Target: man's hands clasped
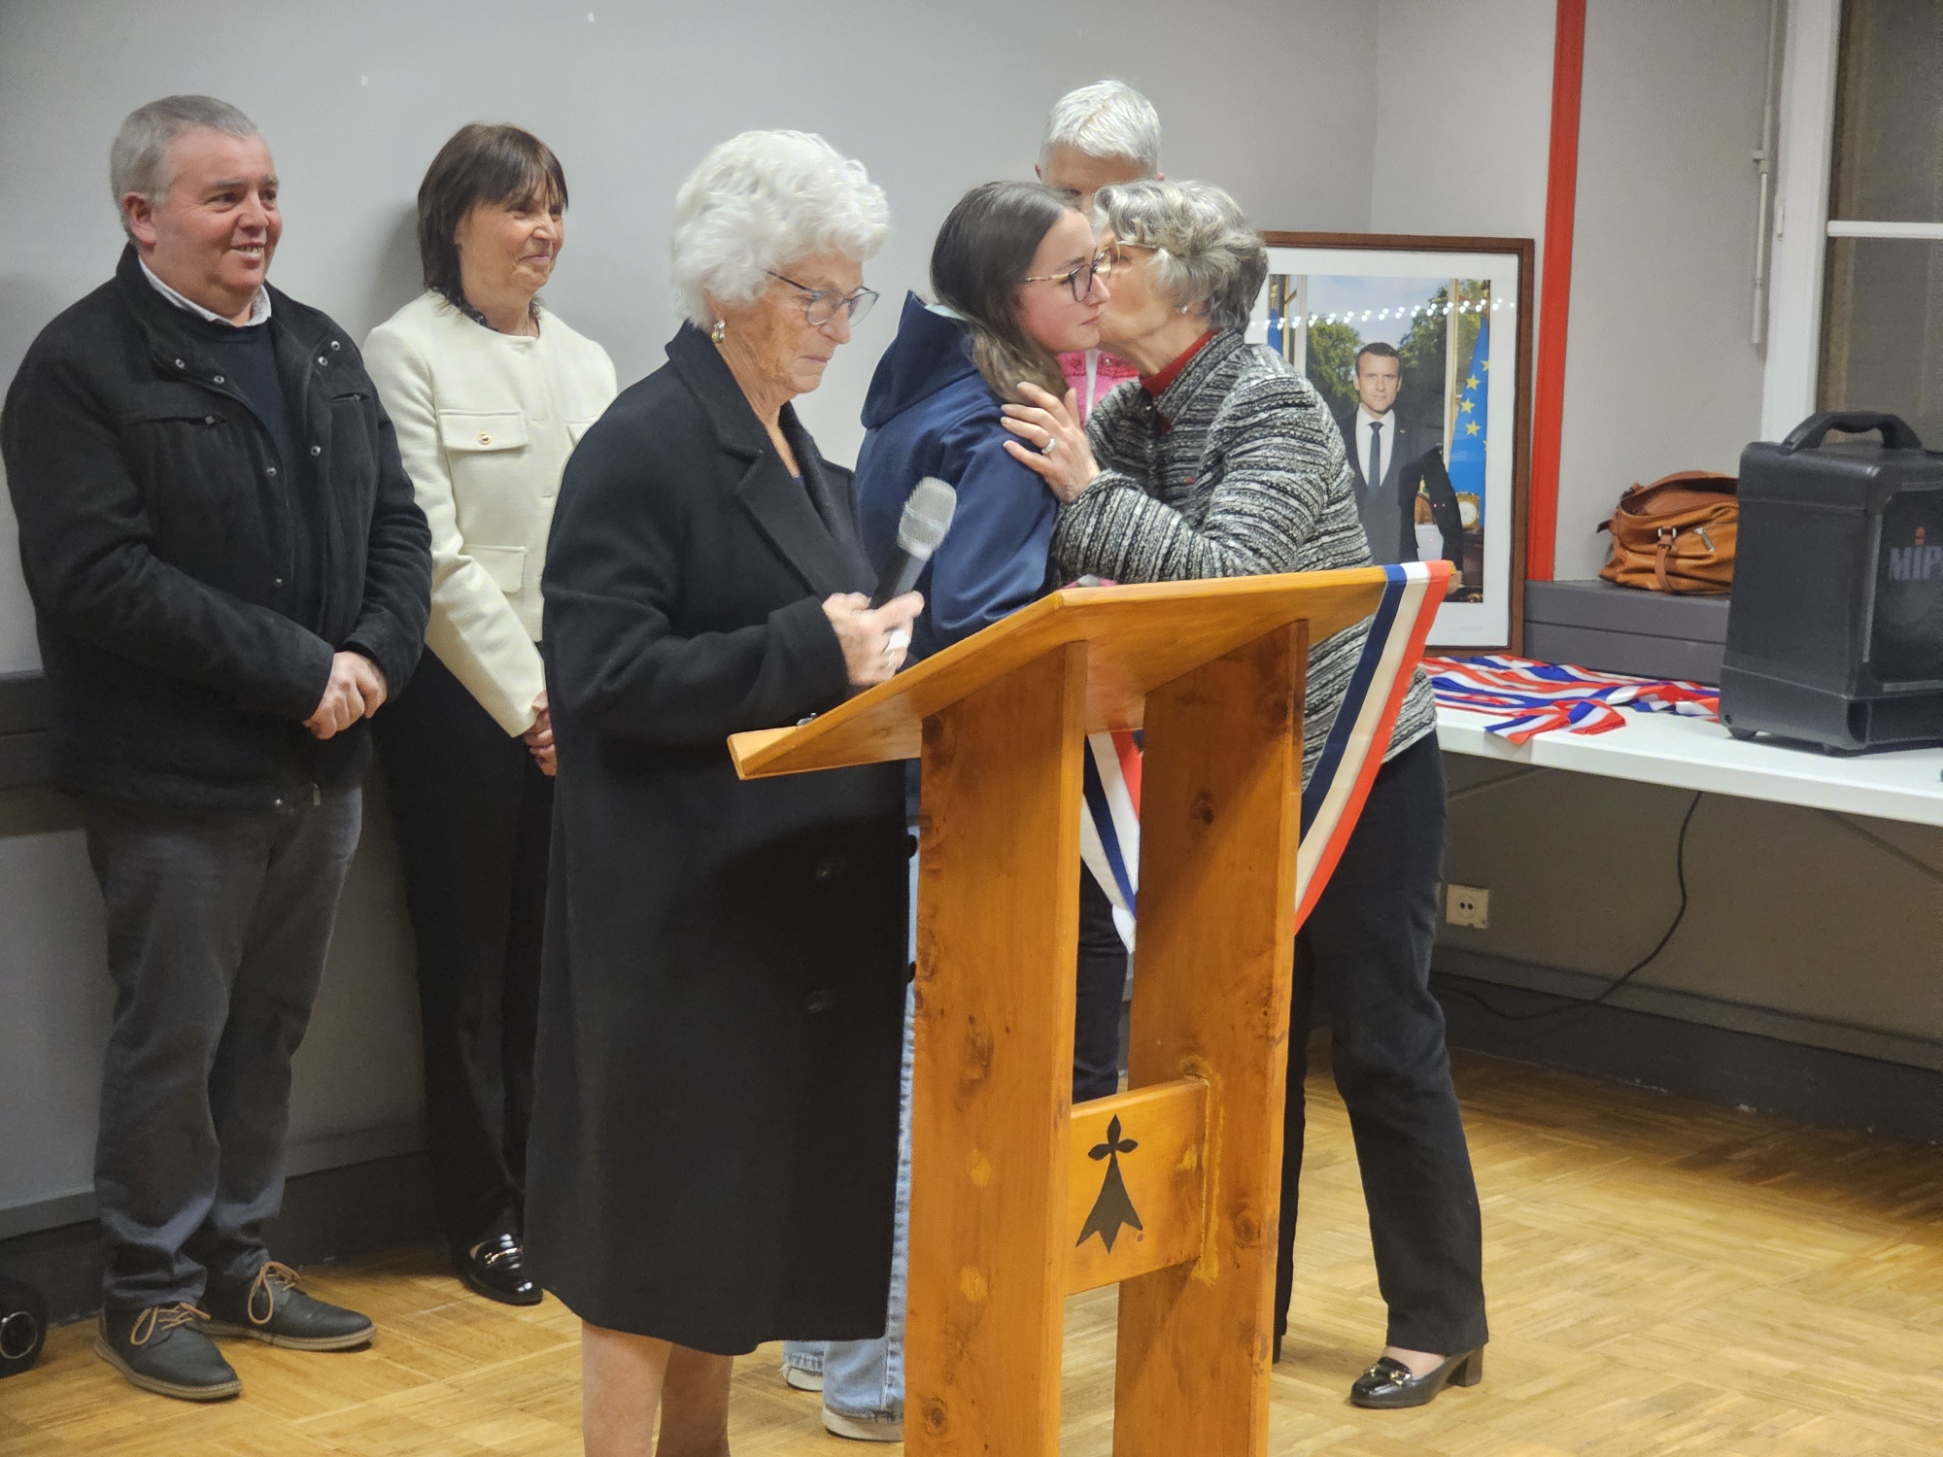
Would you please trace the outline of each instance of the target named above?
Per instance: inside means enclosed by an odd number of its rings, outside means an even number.
[[[334,654],[327,683],[317,708],[303,726],[318,739],[327,740],[376,712],[389,695],[385,675],[370,659],[354,651],[339,651]]]
[[[821,604],[842,646],[849,682],[854,687],[866,687],[889,680],[903,664],[909,651],[912,624],[924,605],[920,593],[907,593],[876,609],[870,609],[868,596],[858,593],[832,595]]]

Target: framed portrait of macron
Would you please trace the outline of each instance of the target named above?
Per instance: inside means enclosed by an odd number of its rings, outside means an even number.
[[[1518,652],[1521,636],[1528,470],[1534,244],[1528,239],[1266,232],[1270,273],[1251,320],[1249,337],[1277,352],[1314,384],[1341,431],[1364,528],[1379,564],[1445,558],[1454,564],[1458,581],[1440,609],[1429,640],[1433,648]]]

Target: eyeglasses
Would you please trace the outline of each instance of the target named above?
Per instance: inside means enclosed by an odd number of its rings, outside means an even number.
[[[1158,251],[1157,246],[1116,241],[1105,250],[1110,259],[1111,267],[1120,268],[1129,265],[1133,260],[1126,256],[1126,250],[1133,249],[1151,252]]]
[[[1085,262],[1064,273],[1027,277],[1021,282],[1047,281],[1066,284],[1075,302],[1083,302],[1091,292],[1095,277],[1109,275],[1113,265],[1111,250],[1102,250]]]
[[[845,295],[831,289],[812,289],[772,270],[764,270],[771,276],[804,294],[804,317],[810,326],[820,328],[830,323],[840,312],[844,312],[852,325],[860,323],[868,314],[881,295],[866,287],[861,287],[853,293]]]

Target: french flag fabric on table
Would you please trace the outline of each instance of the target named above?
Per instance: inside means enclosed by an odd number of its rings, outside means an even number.
[[[1440,706],[1494,717],[1486,731],[1521,745],[1540,733],[1563,731],[1578,735],[1606,733],[1623,726],[1625,719],[1619,708],[1718,719],[1719,690],[1691,681],[1641,678],[1497,654],[1449,658],[1427,657],[1422,661]]]
[[[1290,932],[1302,924],[1340,858],[1389,745],[1396,718],[1453,570],[1447,561],[1384,566],[1388,579],[1344,698],[1315,769],[1303,791],[1297,869],[1297,897]],[[1140,752],[1137,734],[1119,731],[1088,736],[1085,755],[1081,844],[1083,861],[1114,905],[1116,922],[1129,947],[1133,946],[1137,901],[1139,848]]]

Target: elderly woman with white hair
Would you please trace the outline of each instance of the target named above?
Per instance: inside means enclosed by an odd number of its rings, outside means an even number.
[[[1100,317],[1101,346],[1136,365],[1141,378],[1110,393],[1081,429],[1064,404],[1028,383],[1026,405],[1008,405],[1011,453],[1043,476],[1062,501],[1051,550],[1061,576],[1148,582],[1360,567],[1372,562],[1340,433],[1313,387],[1270,350],[1246,342],[1245,329],[1268,270],[1264,245],[1228,194],[1205,184],[1144,181],[1101,189],[1093,222],[1110,255],[1112,295]],[[1421,1406],[1446,1386],[1480,1380],[1486,1331],[1478,1199],[1446,1050],[1442,1010],[1428,988],[1446,799],[1430,687],[1419,669],[1399,712],[1390,747],[1339,864],[1297,936],[1276,1304],[1278,1356],[1290,1301],[1308,1023],[1319,984],[1331,1025],[1335,1076],[1349,1115],[1368,1207],[1379,1286],[1390,1310],[1385,1351],[1352,1387],[1351,1401],[1365,1407]],[[1303,730],[1305,784],[1315,770],[1368,631],[1359,626],[1318,641],[1309,652]]]
[[[544,635],[558,772],[529,1163],[528,1256],[536,1278],[582,1318],[586,1451],[704,1457],[724,1454],[731,1357],[775,1338],[869,1338],[883,1332],[891,1257],[908,912],[902,766],[886,765],[743,784],[732,769],[725,737],[814,715],[897,670],[920,599],[911,594],[873,611],[849,473],[823,459],[789,402],[814,387],[875,296],[860,281],[888,226],[884,194],[818,136],[751,131],[714,149],[676,198],[671,269],[683,322],[662,368],[624,392],[583,438],[565,473],[544,574]]]

